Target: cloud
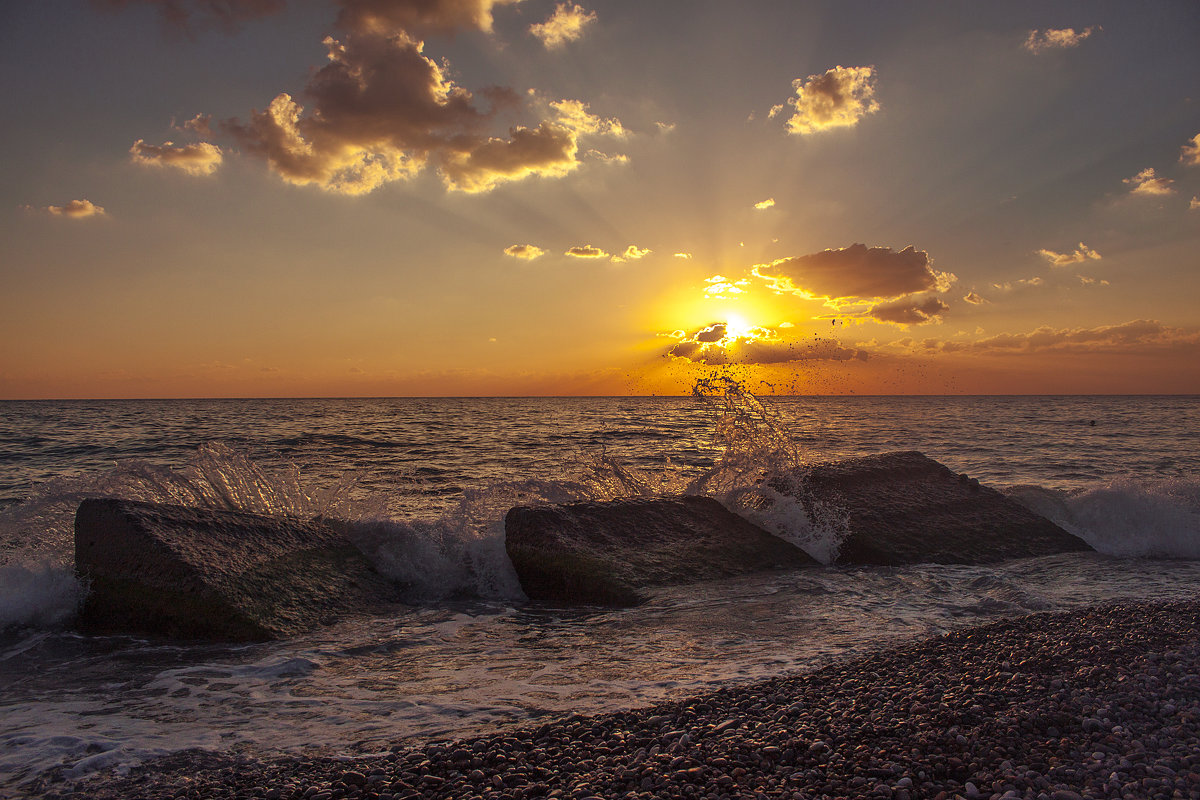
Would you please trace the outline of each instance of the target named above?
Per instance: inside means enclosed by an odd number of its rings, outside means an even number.
[[[1038,254],[1047,259],[1052,267],[1063,267],[1075,264],[1084,263],[1089,260],[1099,260],[1103,257],[1096,251],[1087,247],[1084,243],[1080,242],[1077,249],[1072,253],[1059,253],[1046,249],[1037,250]]]
[[[1187,143],[1181,147],[1180,161],[1187,166],[1200,166],[1200,134],[1197,134]]]
[[[304,92],[312,103],[309,112],[288,93],[278,94],[265,111],[253,113],[249,121],[229,120],[224,125],[250,153],[265,158],[272,171],[291,184],[316,186],[330,192],[352,195],[366,194],[388,183],[412,178],[430,163],[439,171],[448,189],[472,193],[486,192],[501,184],[535,176],[562,177],[577,168],[580,136],[623,131],[618,120],[603,120],[587,112],[587,105],[566,99],[550,105],[554,116],[531,126],[512,126],[506,138],[488,135],[496,111],[521,107],[521,101],[513,90],[495,87],[480,92],[485,108],[471,91],[457,85],[447,74],[447,66],[424,55],[424,43],[404,33],[389,35],[360,31],[341,41],[327,36],[328,63],[312,76]]]
[[[222,164],[223,156],[219,147],[207,142],[203,142],[185,145],[175,145],[170,140],[160,145],[149,145],[139,138],[129,151],[135,163],[159,167],[172,167],[190,175],[210,175]]]
[[[753,274],[767,282],[770,288],[777,293],[789,293],[808,298],[822,298],[833,302],[861,300],[888,300],[923,291],[945,291],[957,278],[952,274],[933,271],[928,254],[911,246],[895,252],[889,247],[867,247],[862,243],[839,249],[830,249],[803,256],[782,259],[753,267]]]
[[[693,254],[688,252],[678,252],[673,254],[673,257],[684,260],[690,260],[693,258]]]
[[[987,303],[987,300],[973,291],[971,291],[961,299],[966,302],[973,305],[981,305]]]
[[[754,204],[754,208],[758,210],[765,210],[771,208],[775,205],[775,200],[772,198],[768,198],[762,201],[761,201]]]
[[[1038,352],[1060,352],[1083,353],[1095,352],[1116,353],[1145,352],[1157,350],[1180,348],[1196,349],[1200,344],[1200,332],[1167,327],[1157,320],[1135,320],[1121,324],[1088,328],[1058,329],[1045,325],[1028,333],[1002,334],[971,343],[970,349],[976,351],[1033,353]]]
[[[569,42],[578,40],[582,36],[584,27],[597,19],[596,13],[587,11],[581,6],[576,4],[558,3],[554,12],[545,22],[532,25],[529,29],[530,33],[542,41],[543,45],[549,49],[558,48]]]
[[[635,245],[631,244],[625,250],[622,254],[612,256],[611,259],[613,263],[624,263],[628,261],[641,259],[653,251],[648,248],[640,248]]]
[[[119,10],[129,6],[142,5],[157,8],[165,23],[174,28],[190,32],[197,27],[207,27],[214,26],[229,31],[237,30],[242,23],[265,17],[282,11],[286,5],[286,0],[93,0],[94,4],[104,8]]]
[[[715,323],[690,334],[681,330],[668,335],[677,341],[667,349],[665,355],[672,358],[708,365],[739,364],[770,364],[821,360],[832,361],[869,360],[867,351],[846,347],[834,340],[814,337],[807,340],[781,338],[777,329],[757,327],[739,334],[732,333],[725,323]]]
[[[735,282],[722,275],[715,275],[704,280],[707,285],[703,290],[705,294],[712,298],[724,299],[737,295],[746,293],[745,287],[750,284],[750,279],[741,279]]]
[[[1131,186],[1131,193],[1142,195],[1160,196],[1174,193],[1172,186],[1174,182],[1172,179],[1157,177],[1154,168],[1146,168],[1131,178],[1123,179],[1124,183]]]
[[[75,219],[104,215],[106,211],[103,207],[96,205],[87,199],[71,200],[62,206],[49,205],[42,210],[54,216],[60,216]]]
[[[912,297],[875,305],[871,307],[865,315],[877,321],[903,326],[925,324],[940,321],[943,314],[949,310],[948,306],[937,297],[928,297],[924,298]]]
[[[535,245],[527,244],[514,244],[504,249],[504,253],[509,256],[525,260],[533,260],[543,255],[545,251]]]
[[[1195,210],[1200,209],[1200,197],[1196,196],[1193,196],[1190,201],[1189,206],[1189,210]]]
[[[1055,29],[1048,29],[1041,31],[1035,29],[1030,31],[1023,45],[1024,49],[1034,53],[1038,53],[1051,49],[1064,49],[1076,47],[1083,41],[1091,36],[1099,28],[1090,26],[1077,33],[1073,28]]]
[[[871,66],[845,68],[838,65],[821,75],[813,75],[792,81],[797,95],[787,101],[796,110],[787,123],[789,133],[803,135],[839,127],[853,127],[865,115],[876,112],[880,107],[874,96],[875,68]]]
[[[580,246],[574,246],[565,251],[565,255],[577,258],[592,259],[608,258],[610,254],[602,249],[594,247],[590,245],[582,245]]]

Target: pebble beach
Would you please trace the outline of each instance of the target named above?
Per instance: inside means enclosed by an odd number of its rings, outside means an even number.
[[[1200,602],[1107,604],[1079,611],[1038,614],[997,622],[830,663],[816,671],[726,688],[701,696],[634,711],[574,717],[475,738],[395,747],[385,755],[357,759],[291,758],[263,762],[229,753],[186,751],[135,768],[126,775],[98,775],[73,785],[52,772],[21,788],[45,798],[262,798],[266,800],[414,800],[418,798],[893,798],[897,800],[964,798],[1071,800],[1078,798],[1200,798]]]

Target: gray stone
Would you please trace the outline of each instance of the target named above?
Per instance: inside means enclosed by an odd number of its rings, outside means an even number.
[[[360,551],[331,523],[113,499],[87,499],[80,504],[75,521],[76,570],[91,588],[81,616],[81,625],[92,631],[148,633],[178,638],[225,640],[262,640],[286,637],[342,615],[397,600],[397,586],[374,571]]]
[[[506,548],[526,595],[534,602],[550,605],[587,604],[617,606],[636,604],[644,599],[639,590],[649,586],[691,583],[778,568],[806,567],[817,563],[803,551],[738,516],[711,498],[683,496],[656,500],[626,500],[511,509],[505,518]]]
[[[982,563],[1092,549],[1088,544],[1004,495],[964,475],[959,475],[920,453],[910,450],[852,459],[812,466],[804,477],[797,493],[814,522],[841,527],[845,533],[836,562],[840,564]]]

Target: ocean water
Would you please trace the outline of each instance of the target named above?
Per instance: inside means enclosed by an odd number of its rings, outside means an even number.
[[[0,796],[28,794],[41,775],[71,780],[190,747],[254,754],[364,755],[404,742],[457,736],[557,715],[642,706],[735,682],[815,667],[827,659],[1007,616],[1121,599],[1194,597],[1200,586],[1200,404],[1198,397],[894,397],[756,399],[719,380],[697,398],[403,399],[0,402]],[[913,448],[1009,494],[1087,540],[1099,552],[1022,560],[984,567],[820,568],[663,589],[638,608],[549,610],[527,606],[503,548],[503,515],[512,505],[688,492],[712,495],[827,562],[837,550],[836,532],[812,523],[797,506],[777,502],[770,513],[752,510],[763,479],[820,460]],[[385,617],[346,621],[285,642],[231,646],[78,635],[69,625],[83,592],[71,565],[73,513],[81,498],[111,496],[279,514],[335,516],[354,521],[360,543],[381,571],[412,587],[404,611]]]

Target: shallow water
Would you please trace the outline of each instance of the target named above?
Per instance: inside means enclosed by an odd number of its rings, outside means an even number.
[[[52,766],[76,776],[188,747],[275,752],[368,753],[406,739],[452,736],[547,715],[630,707],[813,666],[828,658],[1006,616],[1121,599],[1194,597],[1200,586],[1200,446],[1200,401],[1196,398],[829,398],[780,400],[748,439],[714,434],[730,410],[684,398],[552,400],[179,401],[112,403],[0,403],[0,437],[13,451],[0,470],[0,625],[0,796]],[[917,449],[1013,494],[1095,545],[1103,554],[1057,556],[987,567],[821,568],[660,590],[635,610],[553,612],[525,607],[503,551],[501,514],[515,503],[652,494],[691,485],[722,495],[772,468],[783,444],[814,460],[896,449]],[[237,646],[168,644],[127,637],[82,637],[64,628],[81,593],[70,566],[71,518],[80,497],[105,494],[279,513],[332,513],[358,520],[369,552],[384,572],[415,582],[412,604],[379,618],[349,620],[288,642]],[[836,547],[828,532],[783,508],[771,522],[816,551]]]

